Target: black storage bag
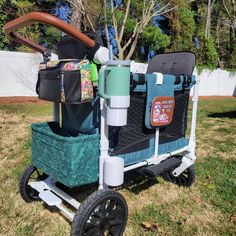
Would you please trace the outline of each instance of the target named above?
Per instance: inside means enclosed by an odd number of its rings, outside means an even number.
[[[68,71],[63,71],[62,72],[60,68],[49,68],[39,71],[39,77],[36,90],[38,94],[40,99],[44,100],[58,103],[61,102],[69,103],[70,104],[80,104],[81,102],[81,77],[80,70]],[[62,99],[61,100],[62,88],[64,91],[64,95],[65,97],[63,102]]]
[[[49,69],[40,70],[38,76],[38,81],[36,87],[36,92],[38,93],[39,97],[39,99],[45,100],[47,101],[60,102],[61,94],[61,73],[60,68],[52,69],[51,68]]]

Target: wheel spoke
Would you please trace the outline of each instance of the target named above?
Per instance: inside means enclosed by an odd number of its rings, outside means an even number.
[[[102,203],[101,204],[99,208],[99,211],[103,214],[105,214],[106,205],[106,201]]]
[[[94,217],[100,220],[100,219],[104,217],[104,214],[99,211],[94,211],[93,213],[93,217]]]
[[[95,222],[89,221],[91,222],[87,222],[86,225],[85,229],[86,231],[92,228],[98,228],[99,226],[100,220],[99,222]]]
[[[39,171],[40,170],[36,169],[36,172],[38,176],[37,177],[41,176]]]
[[[121,219],[117,218],[119,219],[112,220],[108,223],[109,227],[114,227],[115,226],[122,225],[124,223]]]
[[[124,213],[122,210],[122,209],[117,208],[115,209],[109,213],[108,217],[110,218],[108,219],[113,219],[117,217],[119,215],[123,215]]]
[[[106,209],[106,213],[108,213],[109,214],[114,208],[117,202],[115,200],[111,200],[108,205]]]
[[[109,233],[108,235],[111,236],[119,236],[121,231],[121,230],[119,227],[118,229],[114,227],[108,229]]]
[[[30,177],[29,180],[38,180],[38,178],[36,177]]]
[[[180,175],[181,184],[184,185],[187,183],[187,177],[183,175]]]
[[[38,192],[30,186],[27,186],[27,190],[30,197],[31,196],[33,198],[38,198]]]
[[[99,230],[94,228],[91,228],[83,234],[86,236],[103,236],[103,235]]]

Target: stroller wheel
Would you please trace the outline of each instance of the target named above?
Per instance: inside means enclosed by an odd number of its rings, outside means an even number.
[[[99,190],[93,193],[81,204],[76,213],[72,223],[71,236],[81,236],[88,235],[86,236],[105,235],[122,235],[125,229],[127,223],[128,213],[128,209],[127,204],[123,196],[119,193],[113,190]]]
[[[40,200],[40,199],[38,196],[38,192],[29,185],[30,182],[38,181],[46,179],[48,176],[45,174],[41,172],[35,167],[31,165],[29,165],[24,171],[20,179],[19,185],[19,189],[21,196],[25,202],[30,203],[30,202]]]
[[[193,165],[189,167],[177,177],[175,177],[172,173],[173,169],[171,169],[163,173],[162,174],[163,179],[169,182],[171,182],[180,186],[189,187],[194,183],[195,179],[195,172],[194,167]]]

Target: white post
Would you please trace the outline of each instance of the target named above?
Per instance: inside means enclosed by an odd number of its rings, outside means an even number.
[[[108,127],[106,124],[106,114],[105,99],[104,99],[100,97],[100,105],[101,117],[100,136],[100,148],[99,167],[99,189],[107,188],[106,187],[106,185],[104,183],[104,159],[107,158],[108,154],[109,145],[108,134]]]
[[[193,87],[193,94],[192,101],[193,103],[192,114],[191,129],[189,141],[189,150],[193,156],[194,154],[195,156],[196,139],[196,126],[197,118],[198,100],[199,83],[199,79],[197,78],[196,77],[196,82],[194,86]]]
[[[196,127],[197,117],[198,99],[199,84],[199,80],[200,79],[196,78],[196,82],[193,87],[193,95],[192,100],[193,104],[192,113],[191,130],[190,135],[188,149],[188,153],[183,156],[181,165],[173,170],[173,172],[172,172],[175,177],[179,176],[180,174],[190,166],[193,165],[196,159],[195,153],[196,141]]]
[[[154,154],[154,158],[157,158],[158,156],[158,152],[159,138],[159,128],[160,127],[156,128],[155,135],[155,145]]]

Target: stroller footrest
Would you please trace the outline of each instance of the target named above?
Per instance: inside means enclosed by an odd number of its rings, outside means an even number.
[[[142,173],[146,175],[151,177],[158,176],[167,171],[171,169],[173,169],[179,166],[181,163],[182,162],[181,159],[173,157],[172,157],[156,165],[152,165],[148,167],[143,167]]]
[[[57,206],[61,204],[62,202],[62,200],[53,193],[51,191],[47,190],[45,191],[43,191],[39,193],[39,196],[47,205],[52,206]]]

